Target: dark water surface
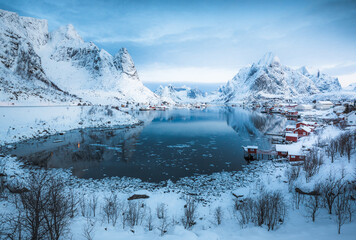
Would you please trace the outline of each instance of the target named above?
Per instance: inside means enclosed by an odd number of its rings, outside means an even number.
[[[64,168],[71,168],[74,175],[83,178],[92,178],[97,179],[115,176],[121,177],[125,176],[139,178],[144,181],[157,182],[170,179],[174,181],[182,177],[200,174],[210,174],[214,172],[241,170],[242,165],[247,163],[243,157],[242,145],[257,145],[261,148],[269,148],[270,144],[264,133],[280,128],[285,125],[282,118],[251,112],[238,108],[218,107],[212,108],[192,110],[186,109],[163,111],[137,112],[135,116],[144,121],[144,125],[132,128],[110,129],[87,129],[70,131],[62,135],[56,135],[45,138],[19,143],[11,153],[28,162],[45,167]]]

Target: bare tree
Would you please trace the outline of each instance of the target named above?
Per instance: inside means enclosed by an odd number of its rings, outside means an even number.
[[[45,223],[45,208],[49,202],[48,194],[49,190],[48,186],[50,178],[48,176],[45,172],[37,172],[30,175],[27,186],[28,191],[20,193],[21,207],[22,212],[23,210],[23,225],[24,229],[29,235],[31,240],[38,240],[46,238],[47,230]]]
[[[162,219],[166,217],[167,213],[167,209],[166,204],[162,203],[161,203],[157,205],[156,211],[157,217],[158,219]]]
[[[74,218],[76,215],[78,211],[78,207],[79,201],[77,198],[76,194],[75,194],[73,189],[70,189],[68,193],[66,194],[68,194],[67,198],[69,199],[69,203],[70,203],[69,207],[71,215],[71,218]]]
[[[96,215],[96,211],[98,204],[98,199],[97,195],[93,194],[90,199],[89,202],[89,207],[91,210],[92,215],[95,217]]]
[[[304,162],[303,163],[303,167],[305,171],[306,181],[308,182],[312,176],[314,176],[317,172],[318,174],[319,169],[323,162],[323,158],[319,151],[319,150],[315,147],[311,149]]]
[[[126,214],[127,218],[127,220],[130,226],[133,227],[142,223],[143,218],[144,220],[145,212],[145,206],[142,202],[138,201],[129,201],[128,208],[128,210]]]
[[[153,225],[153,217],[152,212],[150,208],[148,208],[147,224],[147,227],[149,231],[152,231],[154,226]]]
[[[91,220],[88,218],[87,217],[87,221],[82,230],[82,236],[87,240],[93,240],[95,235],[95,222]]]
[[[116,194],[113,193],[109,196],[104,198],[104,204],[102,210],[105,218],[108,224],[111,222],[113,225],[114,226],[115,226],[119,217],[120,213],[120,204],[118,200],[118,198]]]
[[[317,184],[314,188],[314,189],[315,190],[308,194],[308,198],[305,204],[306,209],[313,222],[315,222],[316,216],[318,211],[320,207],[320,185]]]
[[[80,212],[83,217],[87,217],[88,215],[88,209],[86,197],[84,194],[79,200]]]
[[[186,203],[184,207],[184,215],[182,218],[182,223],[185,229],[189,229],[196,224],[195,219],[196,221],[196,208],[197,208],[194,197],[188,196],[186,199]]]
[[[353,148],[353,144],[351,134],[347,134],[347,140],[345,142],[345,151],[348,158],[348,162],[350,163],[351,157],[351,152]]]
[[[334,204],[334,202],[338,195],[340,194],[344,187],[345,182],[344,184],[343,178],[338,179],[330,172],[328,177],[325,181],[320,184],[320,193],[326,204],[329,214],[332,214],[332,208]]]
[[[52,176],[49,182],[48,200],[47,205],[44,209],[44,218],[46,223],[48,235],[49,235],[49,239],[53,240],[57,240],[61,237],[67,232],[71,217],[70,200],[66,197],[67,195],[65,189],[65,184],[64,180],[56,177]]]
[[[336,141],[337,140],[331,140],[327,146],[326,150],[328,154],[331,158],[331,162],[333,163],[334,162],[334,158],[336,154],[338,149],[338,145]]]
[[[347,221],[348,217],[347,207],[348,205],[348,201],[350,201],[350,200],[346,192],[344,191],[336,197],[335,206],[336,221],[338,228],[338,234],[340,234],[342,225]]]
[[[220,206],[216,208],[215,207],[214,216],[214,217],[218,226],[219,225],[222,223],[223,213],[221,206]]]

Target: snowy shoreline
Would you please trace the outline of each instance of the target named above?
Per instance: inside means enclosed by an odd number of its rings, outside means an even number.
[[[0,107],[0,146],[13,143],[24,140],[51,135],[71,130],[93,127],[107,127],[124,126],[140,124],[141,121],[126,113],[107,106],[36,106],[27,107],[18,106],[14,107]]]

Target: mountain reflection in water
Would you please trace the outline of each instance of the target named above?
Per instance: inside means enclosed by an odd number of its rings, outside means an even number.
[[[170,179],[174,181],[182,177],[224,171],[233,171],[240,170],[245,161],[243,157],[242,145],[257,145],[261,148],[270,148],[270,143],[263,133],[273,131],[280,131],[285,125],[285,119],[277,116],[266,115],[237,108],[222,107],[200,110],[178,109],[180,110],[135,112],[135,117],[146,122],[141,126],[120,128],[114,129],[90,129],[74,130],[63,134],[16,144],[16,148],[11,153],[26,161],[43,167],[54,168],[71,168],[74,175],[83,178],[90,178],[99,179],[104,177],[123,176],[139,178],[145,181],[157,182]]]

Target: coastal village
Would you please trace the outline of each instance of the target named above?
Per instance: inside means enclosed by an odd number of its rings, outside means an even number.
[[[245,159],[249,161],[263,159],[269,159],[286,160],[294,164],[305,160],[307,154],[310,149],[302,145],[302,148],[296,143],[304,138],[309,136],[315,132],[329,125],[334,125],[343,128],[348,128],[356,126],[356,110],[352,106],[356,106],[355,102],[334,103],[330,101],[316,101],[312,104],[282,103],[278,103],[271,105],[267,103],[262,104],[258,103],[255,103],[250,106],[254,109],[261,109],[261,113],[270,114],[278,114],[287,118],[287,122],[288,124],[282,132],[276,133],[266,133],[271,136],[272,136],[271,141],[273,144],[271,149],[261,149],[257,146],[243,146]]]

